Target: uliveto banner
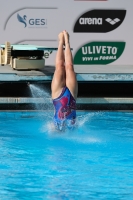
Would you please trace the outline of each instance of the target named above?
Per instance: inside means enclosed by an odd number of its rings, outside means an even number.
[[[92,42],[84,45],[77,51],[75,56],[74,59],[74,64],[87,65],[97,65],[108,64],[113,62],[117,60],[122,54],[125,48],[125,42]]]

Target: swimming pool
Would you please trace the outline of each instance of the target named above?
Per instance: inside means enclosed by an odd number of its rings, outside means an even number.
[[[26,200],[30,199],[35,200],[52,200],[57,199],[62,200],[71,199],[78,200],[76,199],[107,200],[128,200],[133,199],[133,112],[86,112],[82,111],[77,113],[77,128],[72,131],[68,130],[60,133],[51,128],[52,112],[0,112],[0,150],[1,154],[0,159],[0,199],[5,200]]]

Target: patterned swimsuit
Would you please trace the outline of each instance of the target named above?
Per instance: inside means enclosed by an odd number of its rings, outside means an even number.
[[[54,118],[54,122],[56,126],[59,130],[62,130],[62,127],[65,125],[69,126],[67,127],[71,127],[75,124],[76,114],[76,102],[74,98],[67,87],[64,87],[61,94],[58,98],[54,99],[53,98],[53,102],[55,110]]]

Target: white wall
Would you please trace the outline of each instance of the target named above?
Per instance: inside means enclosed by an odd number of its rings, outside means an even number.
[[[16,43],[20,43],[40,45],[51,47],[57,47],[58,43],[57,37],[59,32],[65,29],[70,33],[71,46],[73,49],[73,57],[76,53],[83,45],[93,42],[112,42],[112,46],[114,42],[125,42],[125,48],[121,56],[117,59],[108,64],[108,68],[111,65],[133,65],[133,0],[118,0],[96,1],[90,1],[60,0],[39,0],[35,1],[31,0],[14,0],[10,1],[8,0],[4,1],[0,0],[1,1],[0,12],[0,45],[8,41],[12,44]],[[121,24],[116,29],[109,32],[101,33],[85,32],[87,33],[77,33],[73,32],[74,26],[79,17],[83,14],[89,11],[98,9],[99,10],[126,10],[126,14],[125,18]],[[53,65],[55,57],[55,51],[46,60],[47,65]],[[28,26],[24,27],[24,23],[19,22],[17,18],[17,13],[22,17],[26,14],[26,21],[27,25]],[[87,25],[90,29],[96,24],[92,25]],[[113,16],[115,18],[111,17],[112,20],[116,19],[116,15]],[[86,67],[89,64],[96,64],[94,63],[86,63]],[[37,19],[36,25],[32,23]],[[44,25],[43,21],[47,22],[47,25]],[[85,55],[88,57],[89,55]]]

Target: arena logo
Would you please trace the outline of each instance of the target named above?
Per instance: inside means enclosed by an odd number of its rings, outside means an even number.
[[[17,13],[17,18],[19,22],[24,24],[24,28],[28,27],[29,28],[34,28],[47,27],[47,19],[41,18],[42,19],[38,18],[30,18],[29,20],[25,14],[23,17],[18,14]]]
[[[102,25],[103,21],[102,22],[102,18],[80,18],[79,20],[79,24],[89,24],[89,25],[94,24],[97,25],[95,24]]]
[[[74,64],[79,65],[105,65],[113,62],[117,60],[122,54],[125,48],[125,42],[90,42],[92,43],[88,43],[81,47],[76,53],[74,57]]]
[[[79,17],[74,26],[74,32],[87,32],[104,33],[109,32],[117,28],[121,25],[125,18],[126,14],[126,10],[92,10],[85,13],[81,16]]]

